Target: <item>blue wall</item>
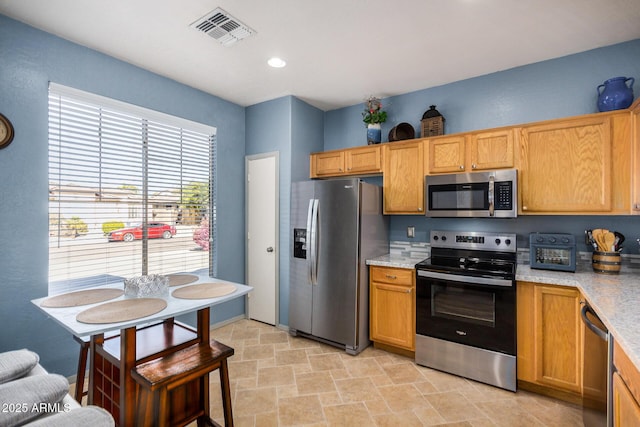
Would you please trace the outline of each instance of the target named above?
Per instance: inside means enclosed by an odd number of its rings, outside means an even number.
[[[597,86],[612,77],[621,76],[640,78],[640,39],[624,43],[440,86],[384,99],[383,106],[388,112],[388,120],[383,125],[383,141],[388,141],[387,136],[392,127],[401,122],[409,122],[416,131],[416,136],[420,137],[420,119],[430,105],[435,105],[445,118],[445,133],[449,134],[571,116],[597,112]],[[635,239],[640,237],[640,218],[629,216],[530,216],[507,220],[471,219],[427,219],[423,216],[391,216],[391,239],[426,242],[431,229],[495,231],[501,230],[518,233],[518,247],[528,247],[528,233],[537,231],[565,232],[577,235],[580,251],[588,250],[582,239],[585,228],[606,228],[622,232],[628,238],[624,253],[639,253]],[[324,150],[366,145],[365,128],[362,121],[363,104],[359,104],[325,113]],[[406,226],[416,226],[416,236],[413,240],[406,237]],[[640,82],[636,81],[634,89],[636,96],[640,91]]]
[[[323,112],[294,97],[289,96],[247,107],[246,114],[247,155],[266,153],[274,151],[279,151],[279,179],[280,183],[279,196],[279,225],[280,229],[279,244],[279,324],[288,325],[289,301],[289,257],[292,250],[290,227],[290,204],[291,182],[309,179],[309,153],[322,150],[323,140]]]
[[[0,15],[0,111],[12,121],[17,133],[12,144],[0,152],[0,180],[2,184],[0,210],[0,323],[0,351],[27,347],[39,353],[43,364],[49,370],[65,375],[74,375],[79,347],[66,331],[42,314],[30,301],[48,295],[48,181],[47,112],[48,81],[54,82],[217,127],[218,155],[218,251],[218,277],[241,282],[244,278],[244,219],[238,212],[244,212],[244,198],[237,195],[244,193],[245,115],[244,108],[51,35]],[[244,301],[236,301],[213,310],[213,322],[244,314]]]

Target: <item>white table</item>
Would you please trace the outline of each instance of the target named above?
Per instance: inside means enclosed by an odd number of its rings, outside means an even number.
[[[165,298],[168,306],[156,314],[124,322],[100,324],[90,324],[78,322],[75,317],[82,311],[105,302],[82,306],[58,308],[42,307],[41,303],[49,297],[33,299],[32,303],[79,339],[90,342],[90,359],[88,403],[104,407],[114,416],[117,425],[128,426],[135,424],[136,384],[130,374],[131,370],[138,364],[160,357],[197,343],[209,342],[210,307],[241,297],[249,293],[254,288],[241,284],[212,278],[201,274],[196,282],[180,286],[171,287],[169,296]],[[188,299],[174,298],[171,293],[181,287],[210,282],[232,283],[237,288],[233,293],[219,297],[207,299]],[[197,326],[195,330],[186,325],[174,321],[174,317],[197,311]],[[112,284],[93,288],[121,288],[125,285]],[[202,393],[208,397],[208,383]],[[122,296],[107,302],[126,299]],[[105,339],[105,334],[110,332],[114,335]]]

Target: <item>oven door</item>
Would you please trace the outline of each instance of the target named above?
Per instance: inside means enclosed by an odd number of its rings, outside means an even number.
[[[466,276],[432,271],[417,270],[416,307],[416,330],[417,334],[516,356],[516,290],[515,281],[504,279]]]

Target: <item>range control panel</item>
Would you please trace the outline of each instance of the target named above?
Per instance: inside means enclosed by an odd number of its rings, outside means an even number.
[[[463,249],[462,248],[477,250],[512,252],[516,252],[516,233],[510,233],[474,232],[447,231],[437,231],[431,230],[430,235],[431,247]]]

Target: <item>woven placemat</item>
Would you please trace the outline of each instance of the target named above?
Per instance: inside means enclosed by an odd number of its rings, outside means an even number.
[[[64,294],[56,295],[41,302],[40,306],[43,307],[54,308],[71,307],[92,304],[107,301],[119,297],[125,293],[122,289],[108,288],[96,289],[82,290]]]
[[[133,298],[106,303],[85,310],[76,316],[77,321],[83,323],[97,324],[123,322],[148,316],[159,312],[166,308],[167,304],[165,300],[157,298]]]
[[[230,294],[236,291],[236,287],[234,284],[225,282],[217,282],[215,283],[205,283],[187,286],[173,291],[172,296],[184,299],[206,299],[218,297]]]
[[[169,279],[168,286],[170,287],[174,286],[178,286],[187,284],[192,283],[198,280],[200,278],[198,276],[187,274],[171,274],[167,276]]]

